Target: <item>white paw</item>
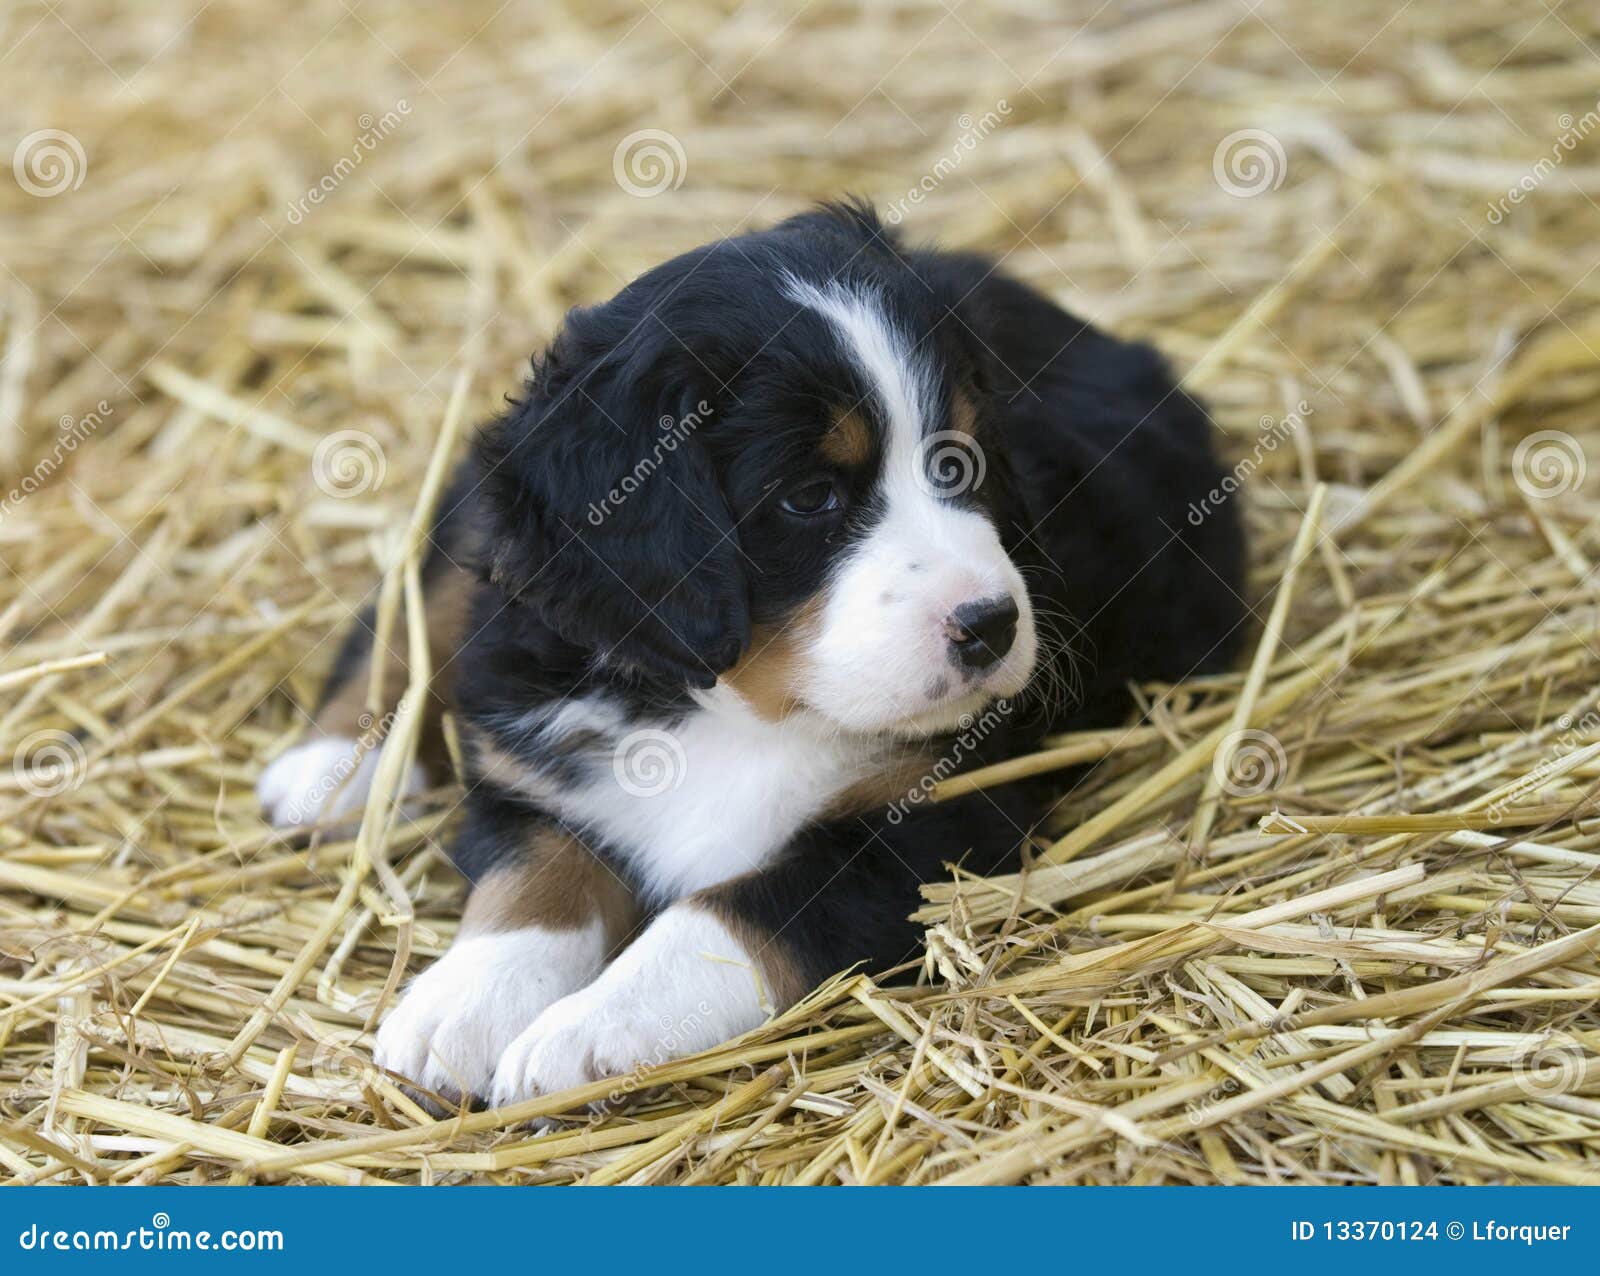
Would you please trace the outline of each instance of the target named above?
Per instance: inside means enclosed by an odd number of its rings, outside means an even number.
[[[768,1015],[751,960],[728,932],[710,916],[679,904],[667,910],[592,984],[552,1004],[509,1044],[496,1066],[490,1100],[497,1107],[540,1095],[552,1094],[604,1078],[623,1077],[707,1049],[760,1024]],[[618,1091],[637,1089],[637,1082],[630,1079]]]
[[[671,1024],[664,1027],[644,1006],[620,1007],[586,988],[555,1003],[513,1040],[497,1062],[490,1100],[497,1107],[539,1095],[556,1093],[603,1078],[619,1077],[668,1060],[675,1054],[668,1039]]]
[[[379,750],[345,737],[324,737],[297,744],[268,765],[257,782],[257,796],[264,814],[276,827],[297,827],[357,813],[363,808],[377,770]],[[402,796],[412,796],[427,788],[426,775],[419,765],[413,764],[402,786]]]
[[[597,923],[580,930],[555,932],[534,928],[507,933],[473,936],[458,940],[441,959],[417,978],[377,1032],[375,1058],[379,1065],[416,1083],[421,1088],[451,1097],[488,1095],[498,1059],[511,1041],[551,1003],[592,977],[604,957],[603,928]]]

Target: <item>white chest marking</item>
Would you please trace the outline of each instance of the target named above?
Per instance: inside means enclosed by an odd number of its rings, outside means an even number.
[[[874,746],[810,724],[800,716],[775,723],[759,718],[729,687],[696,696],[700,706],[671,727],[646,726],[621,736],[608,763],[601,762],[588,784],[565,786],[541,799],[570,824],[595,832],[610,850],[624,858],[651,903],[660,905],[768,864],[804,824],[820,815],[837,795],[859,778]]]

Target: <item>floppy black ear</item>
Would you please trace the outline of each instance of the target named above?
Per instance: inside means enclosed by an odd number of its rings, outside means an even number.
[[[706,689],[737,661],[749,639],[747,592],[735,529],[710,458],[699,436],[717,411],[706,371],[649,307],[636,284],[607,305],[572,311],[561,334],[536,366],[525,397],[479,435],[478,448],[490,525],[486,559],[491,579],[520,603],[531,606],[566,640],[593,650],[603,663]]]

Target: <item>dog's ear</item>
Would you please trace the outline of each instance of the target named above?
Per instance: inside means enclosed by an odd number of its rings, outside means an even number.
[[[637,283],[606,305],[573,311],[549,351],[537,362],[525,396],[479,434],[478,455],[489,522],[486,562],[490,579],[519,603],[532,606],[562,638],[594,651],[603,664],[705,689],[739,659],[749,640],[748,598],[736,531],[701,433],[716,414],[717,395],[704,365],[673,335]]]

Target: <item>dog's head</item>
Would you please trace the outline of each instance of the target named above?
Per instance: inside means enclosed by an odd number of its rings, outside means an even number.
[[[646,273],[606,304],[574,311],[535,371],[526,396],[479,438],[490,526],[489,577],[601,663],[699,690],[723,680],[769,717],[809,712],[847,730],[917,735],[947,729],[987,701],[1019,692],[1038,658],[1033,606],[1001,535],[1009,527],[1003,447],[988,423],[982,350],[959,313],[959,298],[941,296],[868,211],[832,206],[758,233],[709,245]]]

